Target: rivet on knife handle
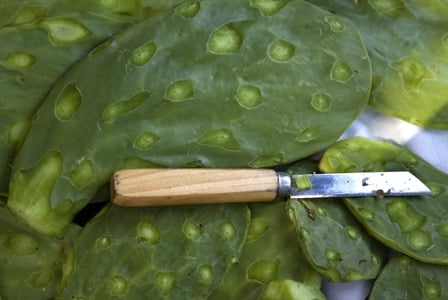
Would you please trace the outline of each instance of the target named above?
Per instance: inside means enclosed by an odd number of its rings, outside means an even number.
[[[182,169],[134,169],[117,171],[112,178],[112,203],[122,206],[150,206],[215,203],[240,202],[256,202],[269,201],[280,198],[315,198],[338,197],[359,197],[374,196],[378,198],[389,196],[418,196],[431,194],[430,189],[411,173],[405,171],[393,172],[375,172],[316,174],[291,175],[269,169],[210,169],[204,168]]]

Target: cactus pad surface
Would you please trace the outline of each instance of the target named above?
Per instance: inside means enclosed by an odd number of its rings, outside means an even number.
[[[293,199],[288,200],[287,204],[288,214],[296,229],[297,236],[304,254],[308,261],[321,276],[332,282],[343,282],[372,279],[378,275],[385,261],[385,247],[378,242],[364,230],[362,226],[343,204],[341,199],[330,198],[332,199],[313,199],[309,200],[303,199],[299,200]],[[293,165],[287,170],[291,175],[310,174],[318,171],[317,162],[306,160]]]
[[[372,95],[369,101],[369,107],[378,112],[391,115],[417,125],[433,129],[448,129],[448,102],[445,92],[448,87],[448,63],[446,58],[448,54],[448,4],[444,1],[432,0],[428,1],[416,0],[359,1],[331,0],[312,0],[311,2],[352,20],[360,31],[364,39],[372,61],[373,75]]]
[[[35,121],[15,160],[8,204],[15,214],[38,230],[50,234],[57,234],[89,200],[100,186],[107,182],[113,172],[131,160],[172,167],[265,167],[287,162],[315,153],[335,141],[366,106],[371,81],[370,62],[358,32],[351,22],[305,2],[293,1],[276,8],[256,1],[190,1],[133,26],[95,49],[82,61],[75,66],[57,83],[35,115]],[[37,176],[47,171],[48,177]]]
[[[335,144],[325,152],[320,163],[320,169],[325,172],[387,171],[410,171],[427,185],[432,190],[432,195],[428,196],[402,197],[368,197],[362,200],[346,198],[345,203],[352,212],[371,234],[388,246],[420,261],[438,264],[448,264],[447,252],[448,248],[448,222],[445,214],[448,209],[448,191],[447,187],[448,175],[433,166],[407,149],[389,142],[358,137],[354,137]]]
[[[74,248],[64,266],[63,288],[57,299],[137,299],[141,298],[164,299],[207,299],[208,295],[215,289],[226,273],[239,259],[246,236],[250,218],[250,212],[246,205],[231,205],[189,206],[151,208],[125,208],[108,205],[93,219],[85,227],[75,242]]]
[[[402,255],[392,259],[384,268],[374,284],[371,292],[369,298],[371,300],[394,299],[398,299],[406,294],[406,299],[413,300],[427,299],[432,300],[446,299],[448,296],[448,291],[446,283],[448,280],[448,266],[428,264],[410,258],[404,255]]]
[[[316,289],[320,288],[320,277],[311,267],[301,252],[296,236],[294,226],[287,217],[284,201],[266,204],[250,204],[251,220],[246,241],[239,261],[226,275],[221,283],[210,297],[210,299],[222,300],[229,299],[259,299],[270,282],[278,280],[293,280],[311,286]]]
[[[79,231],[78,227],[74,226],[65,239],[50,238],[38,233],[18,222],[16,218],[2,205],[0,205],[0,299],[30,299],[43,300],[53,298],[56,294],[62,275],[63,254],[66,247],[70,246],[69,244]]]
[[[158,1],[138,1],[116,0],[111,1],[87,0],[74,1],[66,0],[18,0],[16,1],[0,1],[0,39],[2,43],[0,50],[0,90],[2,95],[0,102],[0,193],[7,194],[12,162],[18,147],[25,136],[28,129],[32,122],[32,116],[57,80],[75,63],[83,57],[96,46],[114,34],[138,22],[148,18],[182,0]]]

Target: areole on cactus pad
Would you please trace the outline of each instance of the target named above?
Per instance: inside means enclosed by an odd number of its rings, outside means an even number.
[[[351,22],[303,1],[281,2],[276,7],[261,5],[259,1],[233,1],[188,1],[164,13],[131,27],[99,46],[67,73],[54,87],[34,117],[34,123],[14,162],[8,205],[13,212],[36,229],[47,234],[60,234],[78,211],[87,204],[99,187],[107,183],[112,173],[119,168],[146,166],[185,167],[270,167],[308,156],[334,143],[366,106],[371,84],[370,62],[359,33]]]

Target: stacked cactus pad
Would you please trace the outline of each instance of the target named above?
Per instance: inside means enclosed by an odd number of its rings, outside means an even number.
[[[444,95],[448,66],[448,3],[444,1],[404,1],[176,0],[8,0],[0,1],[0,218],[0,299],[290,299],[326,299],[320,288],[323,280],[338,282],[375,279],[370,299],[381,299],[407,293],[415,299],[444,299],[448,294],[445,284],[448,245],[447,194],[448,175],[403,147],[384,141],[356,138],[337,141],[356,118],[368,108],[432,129],[448,130],[447,99]],[[230,204],[143,208],[121,208],[110,205],[108,189],[111,176],[117,169],[154,167],[201,168],[273,168],[287,170],[292,176],[313,172],[338,172],[411,170],[432,189],[432,196],[412,198],[287,200],[266,204]],[[372,27],[380,21],[394,30]],[[416,290],[405,281],[417,282],[422,289]]]

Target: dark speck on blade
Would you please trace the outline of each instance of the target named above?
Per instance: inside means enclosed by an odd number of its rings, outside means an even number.
[[[362,186],[368,186],[369,185],[367,181],[368,181],[369,178],[367,177],[363,179],[362,182]]]

